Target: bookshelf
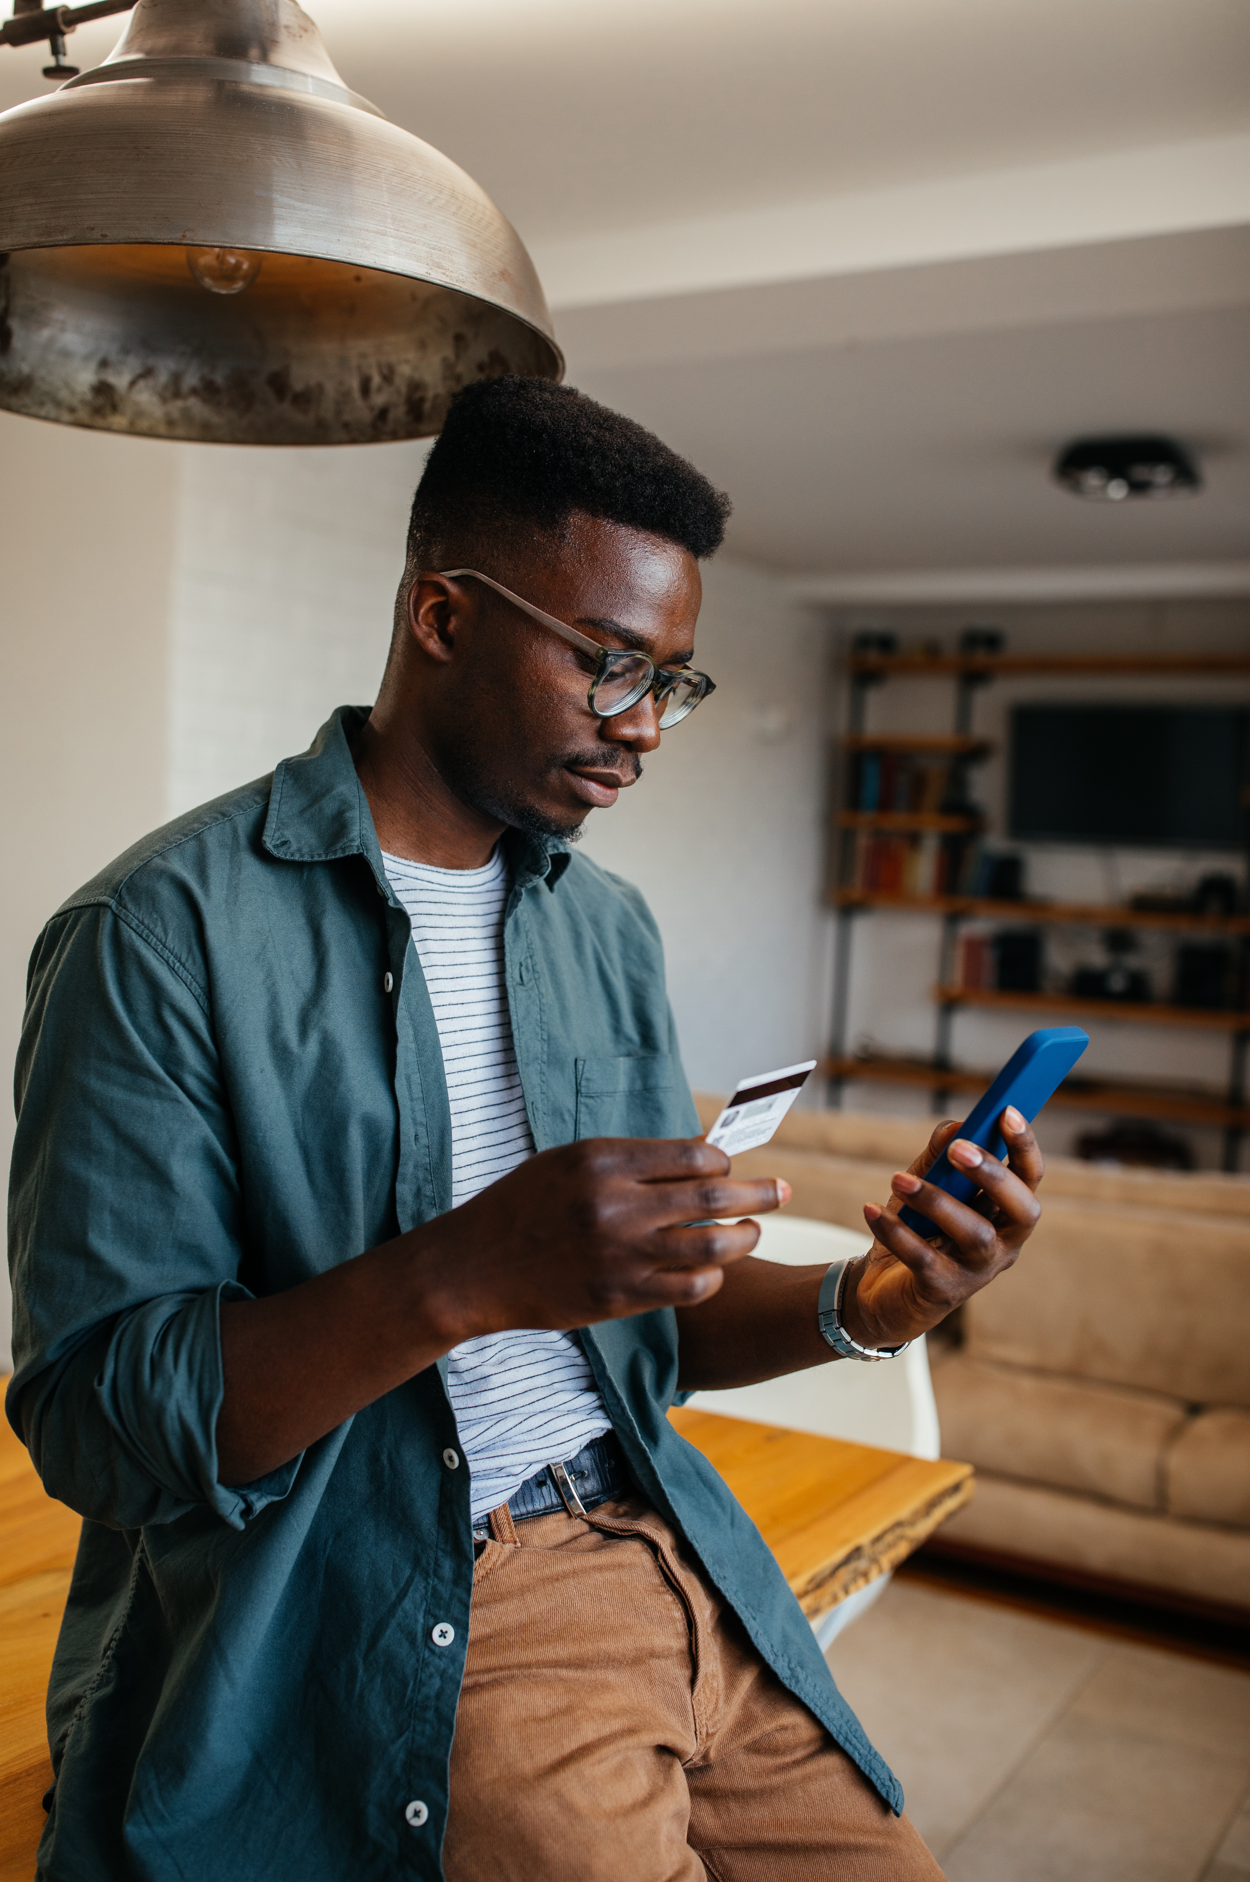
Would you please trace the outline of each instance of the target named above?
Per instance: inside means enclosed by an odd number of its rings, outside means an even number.
[[[1220,1129],[1250,1130],[1250,1105],[1234,1106],[1199,1088],[1145,1081],[1104,1079],[1070,1076],[1050,1103],[1062,1108],[1190,1123]],[[867,1078],[883,1083],[922,1087],[951,1094],[977,1094],[986,1088],[998,1067],[975,1071],[936,1068],[925,1060],[900,1056],[866,1060],[857,1058],[827,1059],[822,1068],[827,1076],[846,1079]]]
[[[931,1092],[935,1111],[946,1110],[954,1094],[982,1090],[993,1072],[956,1067],[952,1053],[956,1017],[963,1009],[1010,1010],[1037,1014],[1037,1023],[1072,1021],[1095,1033],[1108,1026],[1141,1025],[1190,1029],[1228,1037],[1228,1081],[1223,1094],[1176,1082],[1070,1076],[1052,1103],[1072,1109],[1210,1127],[1223,1131],[1223,1166],[1235,1171],[1243,1135],[1250,1127],[1246,1085],[1250,1043],[1250,1010],[1169,1004],[1161,1001],[1081,998],[1071,993],[1017,991],[962,983],[960,939],[965,922],[996,921],[1020,930],[1062,925],[1163,931],[1239,943],[1242,987],[1250,980],[1250,915],[1202,913],[1176,906],[1136,908],[978,893],[967,879],[972,849],[985,821],[968,794],[969,770],[990,754],[993,745],[972,730],[974,696],[997,677],[1039,676],[1075,680],[1103,677],[1250,677],[1249,655],[920,655],[851,653],[851,722],[841,745],[845,757],[843,806],[833,814],[837,863],[830,901],[837,915],[832,1037],[825,1065],[830,1103],[839,1104],[848,1080],[920,1087]],[[850,968],[856,928],[876,911],[940,918],[936,983],[931,994],[935,1018],[933,1055],[857,1057],[848,1053]],[[865,724],[868,695],[894,677],[954,682],[954,730],[949,734],[871,734]]]
[[[849,662],[851,677],[948,677],[990,680],[996,677],[1189,677],[1250,676],[1250,655],[1228,653],[1201,655],[965,655],[851,654]]]
[[[979,828],[979,820],[968,815],[918,811],[864,811],[854,810],[839,812],[839,823],[843,828],[874,830],[902,833],[930,831],[953,832],[972,832]]]
[[[1231,1009],[1212,1009],[1127,1000],[1092,1000],[1064,994],[1018,992],[947,985],[934,988],[933,997],[939,1004],[953,1006],[975,1006],[1022,1010],[1080,1022],[1087,1020],[1146,1023],[1235,1032],[1250,1026],[1250,1013]]]
[[[1250,915],[1201,915],[1186,911],[1146,910],[1102,904],[1062,903],[1023,898],[1007,901],[956,895],[925,897],[864,894],[848,890],[836,890],[833,899],[835,907],[875,907],[923,913],[1003,920],[1025,924],[1048,923],[1075,925],[1157,928],[1175,931],[1191,931],[1226,937],[1250,937]]]

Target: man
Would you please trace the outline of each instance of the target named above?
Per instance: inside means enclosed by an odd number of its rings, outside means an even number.
[[[816,1312],[825,1272],[755,1262],[756,1215],[788,1199],[784,1183],[730,1181],[725,1155],[700,1140],[665,997],[658,934],[636,891],[569,850],[588,813],[637,781],[643,757],[712,687],[692,666],[702,558],[719,546],[728,504],[655,438],[572,391],[514,378],[463,392],[417,490],[389,662],[373,713],[341,708],[305,755],[143,841],[66,904],[37,942],[19,1070],[13,1209],[18,1362],[8,1406],[48,1488],[86,1518],[48,1703],[56,1779],[40,1864],[46,1882],[351,1882],[394,1877],[643,1882],[935,1877],[939,1871],[900,1811],[901,1793],[835,1690],[809,1628],[751,1523],[664,1415],[676,1396],[834,1360]],[[874,1354],[916,1337],[1013,1259],[1036,1217],[1041,1161],[1023,1119],[1005,1113],[1011,1167],[955,1150],[983,1186],[977,1211],[930,1190],[914,1171],[895,1178],[892,1208],[866,1207],[875,1245],[843,1278],[839,1350]],[[698,870],[697,835],[673,805],[672,866]],[[897,1220],[898,1199],[916,1199],[944,1234],[926,1245]]]

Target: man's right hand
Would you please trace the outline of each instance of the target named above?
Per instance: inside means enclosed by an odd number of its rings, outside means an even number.
[[[721,1285],[724,1267],[750,1253],[760,1237],[756,1222],[708,1220],[768,1212],[789,1200],[789,1186],[774,1180],[731,1181],[729,1157],[703,1140],[600,1139],[567,1145],[535,1155],[458,1208],[411,1232],[415,1258],[427,1272],[431,1313],[449,1336],[448,1343],[508,1328],[571,1328],[660,1308],[689,1306],[711,1296]]]
[[[510,1328],[567,1329],[659,1308],[688,1306],[710,1297],[721,1285],[723,1267],[750,1253],[760,1236],[756,1222],[706,1220],[774,1210],[790,1197],[784,1182],[731,1182],[726,1154],[702,1140],[595,1139],[539,1153],[459,1207],[276,1296],[222,1303],[220,1314],[225,1389],[217,1426],[218,1480],[236,1486],[269,1473],[467,1338]]]

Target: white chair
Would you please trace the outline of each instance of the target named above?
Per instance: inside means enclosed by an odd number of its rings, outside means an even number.
[[[920,1338],[897,1360],[872,1365],[841,1361],[746,1387],[695,1393],[690,1403],[709,1411],[936,1459],[940,1454],[940,1434],[924,1339]],[[782,1214],[762,1217],[758,1257],[785,1265],[813,1265],[864,1252],[870,1241],[868,1231],[843,1228],[821,1221]],[[887,1574],[870,1583],[812,1623],[822,1648],[879,1597],[890,1578]]]

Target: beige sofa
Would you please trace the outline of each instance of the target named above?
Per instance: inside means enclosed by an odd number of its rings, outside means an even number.
[[[1045,1177],[1043,1219],[1018,1265],[964,1307],[958,1345],[930,1345],[944,1453],[978,1466],[978,1495],[942,1532],[942,1544],[1250,1618],[1250,1178],[1108,1170],[1056,1158]],[[735,1160],[742,1173],[783,1175],[794,1188],[793,1211],[858,1229],[864,1200],[887,1200],[889,1175],[912,1159],[927,1132],[924,1122],[836,1112],[793,1113],[769,1147]],[[699,1100],[708,1122],[716,1100]]]

